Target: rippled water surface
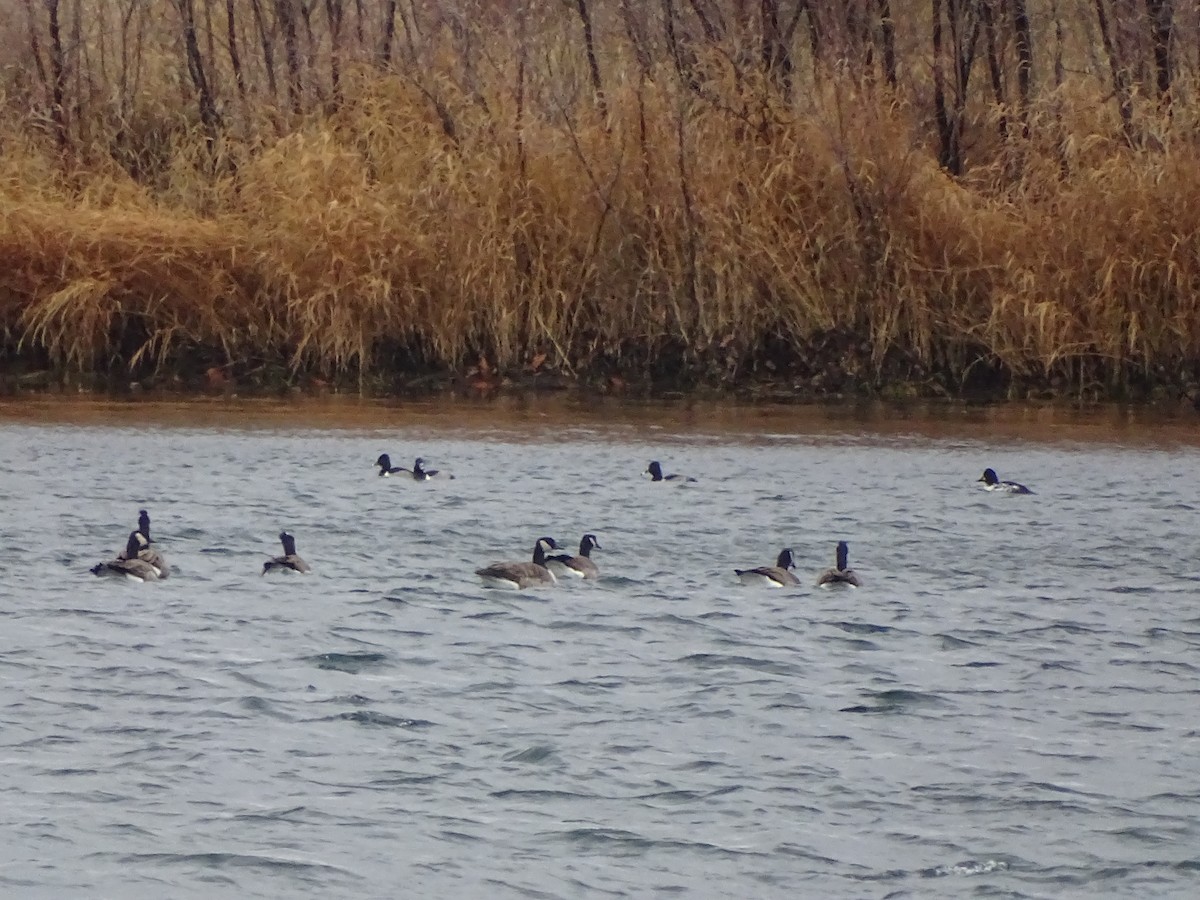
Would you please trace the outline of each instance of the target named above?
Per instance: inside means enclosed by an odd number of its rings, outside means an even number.
[[[1,829],[0,894],[13,897],[997,897],[1195,897],[1200,890],[1200,564],[1197,560],[1200,458],[1193,423],[1039,413],[914,415],[654,407],[593,409],[279,406],[19,403],[0,410]],[[484,590],[472,570],[495,559],[526,559],[541,534],[574,546],[586,530],[599,536],[602,580],[518,593]],[[122,547],[141,506],[150,509],[157,543],[175,569],[168,581],[145,585],[93,578],[87,569]],[[771,563],[782,546],[795,549],[803,586],[777,591],[739,585],[731,569]],[[371,462],[383,451],[408,464],[418,454],[457,477],[423,484],[376,477]],[[841,593],[812,587],[843,538],[865,586]],[[286,527],[314,574],[260,578]],[[986,494],[975,481],[987,464],[1037,491],[1027,498]],[[639,475],[652,457],[698,482],[653,485]]]

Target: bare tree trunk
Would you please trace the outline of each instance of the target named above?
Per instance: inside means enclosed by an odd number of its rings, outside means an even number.
[[[951,31],[955,64],[956,114],[960,121],[965,110],[969,81],[978,44],[982,19],[978,14],[978,6],[983,0],[949,0],[947,8],[949,15],[948,19]]]
[[[524,140],[526,75],[528,52],[527,23],[527,8],[522,4],[516,10],[517,22],[518,61],[516,78],[515,102],[516,106],[514,126],[519,175],[522,191],[526,188],[527,172],[526,148]]]
[[[586,52],[593,89],[595,99],[602,118],[607,121],[608,115],[607,104],[601,78],[595,44],[592,20],[587,0],[577,0],[577,9],[582,23]]]
[[[86,146],[88,136],[84,133],[87,121],[82,114],[84,99],[94,95],[90,69],[87,64],[88,46],[83,39],[82,23],[83,19],[81,0],[75,0],[71,3],[70,38],[64,46],[64,61],[66,70],[74,79],[73,95],[68,101],[67,119],[75,124],[75,144]]]
[[[634,57],[637,61],[639,78],[637,94],[638,108],[638,129],[640,156],[642,165],[643,193],[647,195],[652,182],[652,175],[648,142],[648,130],[644,96],[644,89],[653,65],[649,42],[642,23],[638,21],[631,6],[632,0],[620,0],[620,11],[627,35],[634,49]]]
[[[626,34],[633,49],[639,72],[643,78],[648,74],[652,66],[652,60],[648,40],[631,7],[632,0],[620,0],[619,5],[620,14],[625,28]]]
[[[706,40],[711,44],[715,44],[720,41],[724,32],[723,24],[714,18],[699,0],[689,0],[690,5],[700,23]]]
[[[1109,61],[1114,92],[1117,98],[1119,115],[1121,120],[1123,133],[1129,146],[1134,147],[1139,143],[1133,123],[1133,99],[1130,73],[1115,44],[1106,7],[1105,0],[1094,0],[1102,42]]]
[[[956,144],[946,97],[944,61],[943,16],[943,0],[932,0],[931,6],[932,16],[932,31],[931,38],[933,55],[932,68],[932,76],[934,89],[934,114],[939,140],[939,164],[953,174],[958,174],[961,169],[961,161],[958,157]]]
[[[216,41],[212,13],[212,0],[203,0],[204,24],[207,47],[207,59],[211,62],[206,74],[211,92],[214,97],[221,96],[221,88],[219,78],[219,68],[216,63],[217,58],[215,45]]]
[[[176,0],[176,6],[181,16],[186,60],[189,73],[196,91],[200,118],[210,144],[216,140],[221,125],[220,118],[204,67],[196,31],[193,0]]]
[[[895,29],[890,0],[877,0],[883,56],[884,74],[888,85],[894,88],[897,84],[897,65],[895,43]]]
[[[1051,0],[1051,11],[1054,22],[1055,41],[1054,46],[1054,79],[1055,91],[1053,103],[1057,133],[1056,145],[1059,157],[1060,171],[1064,179],[1071,175],[1071,167],[1066,129],[1063,124],[1061,89],[1065,81],[1064,44],[1064,30],[1057,0]]]
[[[1017,69],[1018,93],[1022,121],[1023,137],[1029,138],[1029,114],[1033,83],[1033,42],[1029,16],[1027,10],[1026,0],[1013,0],[1012,13],[1018,63]]]
[[[685,66],[676,29],[677,19],[673,0],[662,0],[663,12],[663,24],[667,47],[678,76],[681,80],[695,88],[695,83],[692,79],[689,67]]]
[[[296,24],[296,15],[294,0],[275,0],[276,16],[283,35],[288,76],[288,93],[289,105],[293,113],[299,115],[302,110],[302,90],[299,39]]]
[[[417,67],[418,53],[415,41],[419,35],[420,25],[417,14],[417,8],[410,4],[410,12],[406,15],[403,4],[398,7],[398,12],[404,27],[405,41],[407,47],[410,65]]]
[[[239,96],[244,103],[246,99],[247,91],[238,45],[235,12],[235,0],[226,0],[227,30],[228,50],[230,62]]]
[[[1006,143],[1008,139],[1008,121],[1005,113],[1006,101],[1002,62],[1000,58],[1000,53],[993,6],[997,0],[982,0],[981,13],[983,17],[988,69],[995,103],[1001,111],[998,121],[998,130],[1001,141]]]
[[[57,144],[65,162],[67,153],[71,150],[65,104],[66,82],[67,76],[65,64],[59,13],[59,0],[44,0],[48,15],[48,23],[50,42],[51,107],[50,111],[51,119]]]
[[[1170,48],[1173,25],[1173,0],[1146,0],[1146,7],[1150,18],[1151,38],[1156,71],[1156,86],[1159,102],[1165,108],[1169,109],[1171,101],[1171,93],[1173,77]]]
[[[38,33],[39,29],[33,9],[31,0],[24,0],[27,17],[28,34],[34,67],[39,80],[46,92],[47,100],[50,96],[51,89],[44,62]]]
[[[381,63],[385,68],[391,64],[395,31],[395,24],[397,12],[397,0],[387,0],[384,11],[383,36],[380,52]]]
[[[309,68],[314,68],[317,54],[316,47],[316,39],[312,23],[312,8],[315,0],[291,0],[293,9],[298,10],[304,29],[306,49],[302,62]],[[320,97],[320,85],[313,79],[311,83]]]
[[[819,81],[820,71],[820,64],[824,51],[824,34],[811,0],[797,0],[796,14],[794,21],[798,23],[799,17],[803,12],[806,19],[810,50],[812,61],[814,82]]]
[[[250,0],[262,49],[269,90],[273,100],[278,97],[278,92],[274,58],[274,46],[271,34],[267,27],[260,0]]]
[[[325,0],[325,9],[330,35],[330,60],[331,90],[334,106],[340,106],[342,101],[341,80],[341,35],[344,16],[344,0]]]
[[[138,11],[138,0],[129,0],[121,15],[120,36],[120,66],[118,78],[118,104],[122,124],[128,114],[133,96],[136,95],[140,72],[141,48],[141,17],[136,32],[134,44],[136,48],[134,52],[136,63],[131,62],[131,26]]]

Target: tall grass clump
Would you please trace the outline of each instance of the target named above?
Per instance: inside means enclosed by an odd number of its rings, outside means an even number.
[[[216,369],[238,378],[398,382],[432,373],[558,373],[584,382],[740,386],[765,381],[802,394],[859,391],[1117,396],[1197,392],[1200,379],[1200,203],[1194,61],[1177,50],[1199,23],[1157,4],[996,2],[914,5],[843,0],[821,8],[711,2],[686,8],[464,0],[455,4],[173,0],[158,15],[139,0],[48,2],[0,26],[0,319],[9,367],[139,378],[157,374],[193,378]]]

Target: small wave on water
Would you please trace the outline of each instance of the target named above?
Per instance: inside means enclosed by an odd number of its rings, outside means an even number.
[[[354,710],[338,714],[335,718],[365,726],[409,729],[427,727],[433,723],[425,721],[393,716],[370,710]]]
[[[359,673],[369,669],[379,668],[388,662],[389,658],[387,654],[376,652],[327,652],[308,658],[320,669],[335,670],[352,674]]]
[[[966,877],[1008,871],[1009,863],[1002,860],[988,859],[986,860],[969,860],[951,864],[941,865],[921,870],[920,875],[927,878]]]
[[[869,703],[843,708],[843,712],[904,713],[929,708],[948,706],[948,701],[939,695],[917,691],[900,689],[877,692],[866,692],[864,696],[868,699]]]

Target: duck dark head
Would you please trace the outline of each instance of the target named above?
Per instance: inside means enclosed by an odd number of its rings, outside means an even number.
[[[289,556],[296,555],[295,538],[285,531],[280,533],[279,537],[284,551],[284,555]]]
[[[990,485],[995,485],[999,483],[998,477],[994,469],[990,468],[986,468],[978,481]]]
[[[375,463],[379,468],[379,476],[389,476],[397,473],[407,471],[400,467],[393,466],[389,454],[385,453],[379,456]]]
[[[138,529],[145,538],[148,544],[150,541],[150,519],[147,510],[143,509],[139,511]]]
[[[579,555],[585,557],[590,556],[591,549],[603,549],[594,534],[588,533],[582,537],[579,550]]]
[[[848,544],[844,541],[838,542],[836,553],[836,568],[840,571],[845,571],[848,567]]]
[[[649,464],[647,469],[644,474],[650,474],[653,481],[662,481],[664,477],[662,468],[660,462],[656,461],[651,461]]]
[[[414,478],[418,480],[424,480],[436,476],[439,470],[427,470],[424,468],[425,460],[419,457],[414,461],[412,473]]]
[[[794,561],[793,552],[790,548],[784,548],[780,553],[777,559],[776,567],[787,570],[796,568]]]

